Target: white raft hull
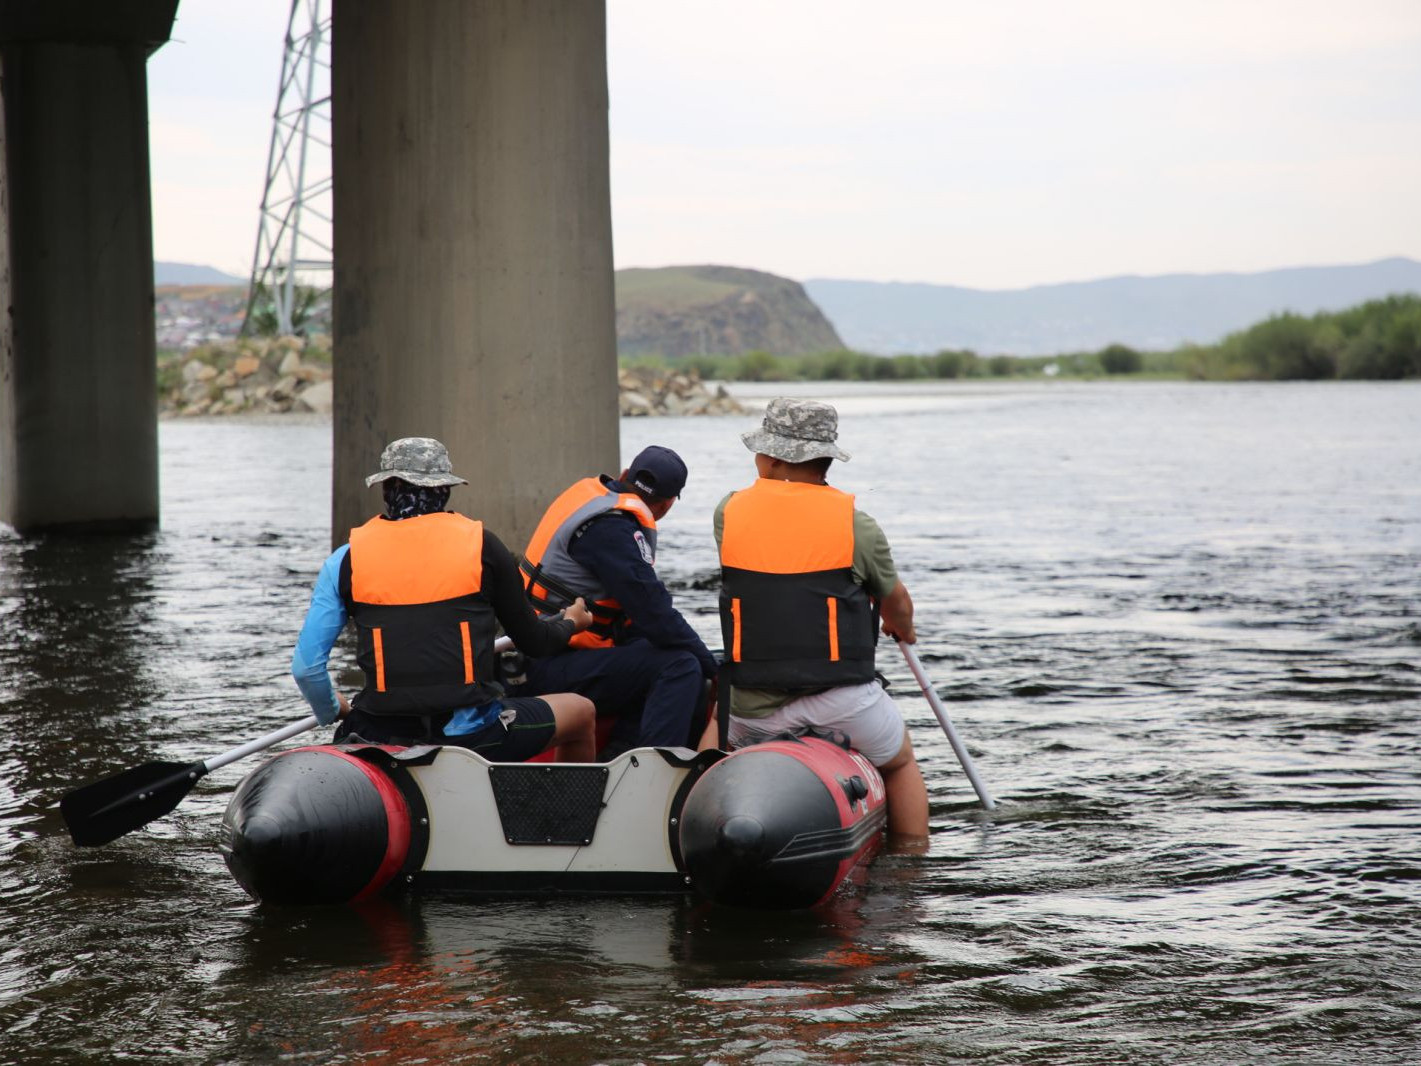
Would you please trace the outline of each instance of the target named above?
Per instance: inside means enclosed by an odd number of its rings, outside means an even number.
[[[633,749],[607,764],[493,763],[463,748],[324,745],[285,751],[241,781],[224,816],[222,849],[232,874],[251,895],[268,904],[354,903],[382,892],[406,890],[515,895],[670,893],[696,890],[722,902],[755,907],[809,907],[832,892],[854,866],[871,858],[879,842],[886,815],[881,778],[864,758],[822,738],[780,739],[731,754],[660,748]]]

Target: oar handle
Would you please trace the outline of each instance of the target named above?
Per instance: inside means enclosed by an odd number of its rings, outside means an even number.
[[[915,652],[909,644],[899,641],[898,646],[923,693],[944,731],[964,771],[985,809],[992,810],[996,807],[995,801],[978,775],[969,753],[960,739],[945,708],[928,678]]]

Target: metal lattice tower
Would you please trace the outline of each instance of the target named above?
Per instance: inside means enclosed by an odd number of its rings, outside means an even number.
[[[330,53],[331,19],[327,0],[293,0],[288,24],[248,299],[242,334],[270,330],[286,335],[300,330],[313,302],[328,297],[332,282],[331,58]]]

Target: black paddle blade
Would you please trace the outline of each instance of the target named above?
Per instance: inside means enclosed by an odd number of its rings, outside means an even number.
[[[155,761],[133,768],[71,791],[61,799],[60,810],[75,844],[81,846],[97,846],[107,843],[172,811],[206,772],[203,762],[189,764]]]

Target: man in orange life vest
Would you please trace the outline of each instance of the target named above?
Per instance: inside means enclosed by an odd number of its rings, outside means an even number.
[[[902,847],[926,848],[929,801],[902,716],[875,676],[875,648],[879,616],[885,635],[914,644],[913,600],[896,573],[888,543],[876,521],[854,507],[854,497],[829,486],[824,479],[832,461],[850,459],[837,445],[837,411],[830,405],[811,400],[776,398],[768,404],[761,427],[741,437],[754,456],[759,479],[749,488],[728,494],[715,511],[714,526],[722,567],[720,607],[726,662],[719,685],[729,685],[729,741],[731,748],[796,728],[813,727],[840,732],[882,772],[887,793],[890,833]]]
[[[556,611],[580,595],[591,605],[594,621],[587,631],[573,638],[566,652],[530,661],[524,692],[575,691],[593,700],[599,715],[614,715],[617,720],[599,757],[605,760],[633,746],[692,746],[692,721],[704,706],[707,680],[716,676],[719,663],[673,605],[671,596],[654,570],[657,524],[669,512],[686,483],[687,467],[672,449],[653,445],[642,450],[616,480],[605,475],[581,479],[555,499],[532,536],[521,564],[529,597],[540,612]]]
[[[385,512],[350,532],[349,542],[333,552],[322,567],[293,657],[292,672],[299,689],[322,723],[343,719],[334,736],[380,743],[431,743],[468,747],[492,761],[522,761],[554,745],[561,760],[591,761],[594,755],[594,708],[588,699],[566,692],[535,698],[507,698],[495,674],[495,624],[500,622],[519,647],[543,655],[558,650],[593,620],[581,601],[574,602],[556,619],[540,620],[526,601],[515,560],[502,542],[479,522],[445,510],[451,486],[468,482],[453,474],[447,450],[437,439],[416,437],[398,439],[384,448],[379,471],[366,479],[367,485],[382,484]],[[365,675],[364,688],[349,702],[333,688],[327,665],[331,649],[349,618],[357,624],[357,662]]]

